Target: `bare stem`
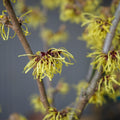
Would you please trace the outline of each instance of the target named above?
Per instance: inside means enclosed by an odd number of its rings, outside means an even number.
[[[115,16],[115,18],[112,23],[112,26],[110,28],[110,32],[107,34],[103,48],[103,52],[105,53],[109,53],[108,52],[111,46],[113,37],[114,37],[116,28],[120,20],[120,2],[119,4],[114,16]]]
[[[28,54],[33,54],[33,53],[29,45],[29,43],[28,43],[26,38],[24,34],[18,21],[14,11],[10,2],[10,0],[4,0],[5,6],[9,16],[12,22],[13,28],[13,29],[16,33],[24,49],[27,55]],[[45,90],[44,85],[42,81],[40,82],[39,78],[38,80],[37,78],[37,84],[39,89],[41,100],[43,104],[47,111],[49,107],[49,104],[47,99],[47,96]],[[32,58],[30,55],[29,57],[30,61]]]
[[[101,76],[101,69],[102,69],[101,67],[100,71],[96,71],[96,72],[90,83],[90,84],[86,90],[83,90],[80,96],[78,103],[77,102],[76,107],[75,109],[77,114],[80,120],[81,114],[82,116],[83,111],[89,100],[89,99],[94,93],[96,86],[97,82]],[[115,17],[113,21],[112,22],[112,26],[110,28],[110,33],[107,34],[104,45],[103,50],[104,53],[108,53],[108,52],[110,49],[112,42],[113,36],[114,38],[116,28],[120,19],[120,4],[119,4],[115,14]],[[80,110],[78,113],[77,110]]]

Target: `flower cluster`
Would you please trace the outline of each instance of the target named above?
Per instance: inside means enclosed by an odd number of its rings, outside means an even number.
[[[85,33],[84,33],[82,38],[87,42],[88,46],[97,46],[94,48],[102,48],[103,43],[107,33],[109,32],[109,29],[112,24],[111,23],[114,17],[105,18],[102,16],[95,16],[91,14],[85,13],[82,14],[83,21],[82,26],[88,25],[87,26],[85,29]]]
[[[75,4],[74,0],[67,0],[63,2],[62,1],[61,8],[60,19],[63,21],[68,21],[68,20],[75,23],[80,23],[81,19],[80,20],[81,16],[81,12],[79,7]]]
[[[82,1],[84,0],[79,0],[80,4],[82,4],[83,8],[83,11],[86,12],[92,13],[97,12],[96,10],[100,4],[101,2],[101,0],[86,0]]]
[[[83,0],[85,1],[81,0],[76,0],[78,1],[72,0],[61,0],[61,4],[60,8],[61,12],[60,15],[60,19],[63,21],[67,21],[69,20],[70,22],[77,23],[77,24],[85,20],[82,19],[82,14],[80,13],[85,12],[93,13],[97,11],[96,10],[100,4],[101,2],[101,0]]]
[[[5,29],[5,24],[7,27],[8,22],[9,24],[9,19],[7,15],[5,14],[6,12],[4,9],[2,12],[2,15],[0,15],[0,32],[1,36],[3,39],[4,40],[8,40],[9,36],[9,35],[10,28],[8,26],[7,31],[6,33]]]
[[[118,50],[120,49],[120,23],[119,23],[115,32],[115,35],[113,41],[112,39],[112,44],[115,49]]]
[[[30,101],[30,102],[33,107],[36,113],[37,112],[42,112],[40,113],[45,114],[46,110],[42,102],[41,101],[40,97],[37,95],[32,95]],[[51,99],[49,97],[48,99],[49,103],[52,103]]]
[[[51,10],[53,10],[55,8],[59,7],[60,3],[61,5],[61,0],[42,0],[41,2],[43,6]]]
[[[66,41],[68,37],[68,35],[66,31],[65,32],[65,28],[61,27],[57,32],[53,32],[53,31],[49,29],[45,29],[41,31],[41,35],[42,39],[46,41],[49,46],[50,46],[59,42],[66,42]]]
[[[110,72],[114,72],[115,70],[120,69],[120,53],[118,51],[112,50],[113,51],[109,51],[108,54],[106,54],[100,51],[97,51],[89,54],[88,57],[90,57],[95,58],[93,62],[90,64],[97,67],[95,68],[99,70],[102,65],[102,67],[104,72],[106,73]]]
[[[19,15],[23,14],[29,10],[25,4],[25,1],[23,0],[17,0],[16,4],[15,5],[15,10],[17,15]]]
[[[0,15],[0,32],[1,36],[3,39],[4,40],[8,40],[9,37],[10,27],[13,28],[10,17],[8,15],[7,17],[7,12],[8,11],[4,10],[2,11],[2,15]],[[27,19],[23,17],[25,16],[31,12],[32,11],[29,11],[19,17],[17,17],[19,23],[22,27],[22,29],[25,35],[26,36],[30,34],[28,31],[28,29],[26,25],[26,23],[28,23]],[[10,36],[10,38],[12,38],[15,37],[16,33],[14,33],[13,37]],[[6,30],[5,26],[6,28],[7,26],[7,32]]]
[[[62,68],[63,62],[66,66],[71,65],[73,65],[73,63],[71,63],[71,59],[74,59],[73,55],[66,50],[64,49],[60,49],[53,48],[49,49],[47,52],[43,52],[39,51],[35,53],[37,54],[33,55],[29,54],[21,55],[19,56],[33,56],[34,58],[28,62],[29,63],[25,66],[24,70],[26,74],[30,69],[34,68],[32,75],[33,75],[35,79],[40,79],[40,82],[46,75],[50,80],[51,81],[54,75],[54,74],[58,73],[60,74],[62,70]],[[69,62],[66,61],[66,57],[69,61]]]
[[[56,87],[56,91],[57,91],[64,95],[68,93],[69,89],[69,87],[68,83],[64,82],[61,78],[61,81],[60,79]]]
[[[54,108],[49,108],[48,113],[44,118],[43,120],[70,120],[71,115],[73,114],[74,120],[78,120],[78,118],[76,114],[68,111],[67,110],[59,111],[58,111]]]
[[[94,59],[94,61],[90,64],[92,65],[98,70],[100,70],[101,66],[102,68],[103,73],[101,78],[98,82],[98,87],[96,92],[95,93],[96,95],[91,98],[93,103],[94,99],[95,101],[95,97],[101,97],[101,101],[100,105],[102,105],[102,103],[105,103],[104,99],[104,95],[107,95],[108,97],[113,99],[114,101],[115,99],[115,97],[120,96],[115,88],[115,86],[120,86],[120,82],[117,78],[116,71],[120,70],[120,55],[119,51],[115,50],[112,50],[110,51],[106,54],[100,51],[94,52],[89,54],[88,57],[93,57]],[[99,99],[100,101],[100,98]],[[96,102],[97,104],[97,101]]]
[[[96,104],[96,106],[102,106],[105,102],[106,104],[106,101],[104,95],[104,91],[96,91],[89,100],[89,103],[92,104]]]
[[[28,9],[32,10],[32,11],[28,17],[27,15],[27,17],[29,24],[28,23],[29,26],[34,28],[34,29],[41,25],[42,24],[46,23],[46,21],[47,21],[45,16],[41,11],[39,8],[35,7],[29,7]],[[33,22],[34,22],[34,23],[33,24]]]
[[[30,14],[26,16],[26,18],[28,22],[28,24],[29,26],[34,28],[34,29],[41,25],[42,23],[43,25],[46,21],[46,17],[45,16],[39,7],[35,7],[27,6],[26,5],[24,0],[18,0],[16,4],[15,5],[16,13],[19,15],[26,13],[28,11],[32,11],[29,13]],[[34,20],[34,24],[33,22]]]
[[[84,81],[80,81],[77,85],[73,85],[74,88],[77,92],[77,96],[80,96],[82,89],[86,89],[88,87],[88,83]]]
[[[105,93],[115,93],[115,91],[113,87],[114,83],[115,84],[119,86],[120,86],[120,81],[119,83],[116,79],[116,75],[114,74],[109,74],[105,75],[100,79],[98,87],[98,91],[102,90],[101,89],[101,88],[105,88],[103,89],[107,92]]]

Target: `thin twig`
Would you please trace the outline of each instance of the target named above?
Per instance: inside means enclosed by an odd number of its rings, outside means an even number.
[[[51,82],[48,77],[44,78],[46,79],[47,89],[49,92],[49,94],[48,94],[52,102],[51,101],[51,106],[55,106],[53,105],[54,103],[54,94],[55,88],[53,87]],[[43,48],[45,52],[47,52],[49,48],[49,46],[47,40],[44,38],[42,38],[43,44]],[[46,24],[44,23],[45,24],[40,24],[40,32],[44,31],[46,28]],[[44,5],[42,12],[45,16],[47,16],[47,12],[48,10]]]
[[[96,71],[95,75],[94,76],[91,81],[90,85],[89,86],[86,90],[82,91],[81,96],[80,94],[79,102],[77,104],[75,109],[77,114],[79,118],[79,120],[82,114],[84,109],[88,102],[90,97],[94,94],[94,91],[96,87],[97,82],[99,79],[101,75],[101,69],[102,69],[101,67],[100,71]],[[110,49],[112,42],[113,36],[114,38],[116,28],[120,19],[120,4],[119,4],[115,14],[115,17],[113,21],[112,22],[112,26],[110,28],[110,33],[107,34],[104,45],[103,50],[103,52],[107,54]],[[79,110],[81,111],[76,111]]]
[[[90,81],[92,78],[92,76],[94,72],[93,66],[91,65],[89,65],[87,77],[86,75],[86,81],[89,82],[90,82]],[[91,59],[91,63],[93,60],[94,59]]]
[[[115,18],[112,23],[112,26],[110,28],[110,32],[107,34],[103,48],[103,52],[105,53],[109,53],[108,52],[111,46],[113,37],[114,37],[116,28],[120,20],[120,2],[119,4],[114,16],[115,16]]]
[[[18,21],[14,11],[10,2],[10,0],[4,0],[4,3],[9,16],[12,22],[13,28],[13,29],[16,33],[24,49],[27,55],[28,54],[33,54],[33,53],[30,47],[24,34]],[[45,90],[44,85],[42,81],[40,82],[39,78],[38,80],[37,78],[37,84],[39,89],[40,95],[41,100],[43,104],[47,111],[49,107],[48,99],[47,101],[47,96]],[[31,61],[32,57],[30,56],[28,56]]]

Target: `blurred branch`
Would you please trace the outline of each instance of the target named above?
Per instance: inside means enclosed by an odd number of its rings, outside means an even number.
[[[97,82],[101,76],[102,69],[101,67],[100,71],[96,71],[94,76],[91,81],[90,84],[86,90],[83,90],[80,96],[78,103],[76,105],[75,109],[77,114],[79,118],[80,119],[84,109],[88,102],[90,97],[93,95],[96,87]],[[116,28],[120,19],[120,4],[119,4],[115,14],[115,17],[113,21],[112,22],[112,26],[110,28],[110,32],[107,34],[103,48],[103,52],[107,54],[110,49],[112,42],[113,36],[114,38]]]
[[[87,77],[86,75],[86,81],[89,82],[90,82],[90,81],[92,78],[95,71],[95,70],[92,65],[89,65]],[[94,60],[92,59],[91,59],[90,63]]]
[[[11,19],[13,27],[13,29],[16,33],[24,49],[27,55],[28,54],[33,54],[33,53],[29,45],[29,43],[28,43],[26,38],[24,34],[18,21],[14,11],[10,2],[10,0],[4,0],[5,6],[9,16]],[[39,78],[38,80],[37,78],[37,83],[39,90],[42,103],[43,101],[44,106],[46,109],[46,111],[49,107],[49,104],[47,98],[47,97],[44,86],[43,81],[40,82]],[[32,57],[30,56],[28,56],[31,61]]]

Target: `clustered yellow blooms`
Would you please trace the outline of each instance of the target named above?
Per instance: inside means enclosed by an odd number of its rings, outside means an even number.
[[[119,51],[111,50],[113,51],[109,51],[108,54],[106,54],[100,51],[97,51],[89,54],[88,57],[90,57],[94,58],[94,61],[90,64],[97,68],[99,70],[102,65],[103,71],[104,72],[108,73],[109,72],[113,72],[118,69],[120,69],[120,55]]]
[[[89,103],[92,104],[96,104],[96,106],[100,106],[104,104],[106,102],[104,96],[103,97],[104,93],[103,91],[96,91],[89,100]],[[79,98],[80,95],[83,89],[84,91],[88,86],[89,85],[88,82],[84,81],[80,81],[78,84],[73,86],[76,90],[77,92],[77,99],[76,99],[78,102]]]
[[[45,114],[46,110],[42,102],[41,101],[40,97],[37,95],[32,95],[30,101],[30,102],[33,107],[36,113],[37,112],[42,112],[40,113]],[[49,103],[52,103],[51,99],[49,97],[48,99]]]
[[[106,101],[104,97],[104,91],[96,91],[89,100],[89,103],[94,104],[96,104],[97,108],[99,106],[102,106],[105,102],[106,104]]]
[[[98,97],[98,100],[101,100],[100,104],[101,106],[103,102],[104,103],[105,103],[104,96],[105,95],[106,95],[110,98],[114,100],[116,100],[116,97],[120,96],[120,94],[117,93],[119,93],[118,90],[115,89],[114,86],[120,86],[120,82],[117,79],[115,72],[119,70],[120,70],[120,54],[118,50],[112,50],[110,51],[106,54],[100,51],[97,51],[89,54],[88,57],[90,57],[94,58],[93,62],[90,64],[92,65],[98,70],[100,70],[101,66],[102,68],[103,73],[101,78],[98,82],[98,86],[97,90],[93,96],[92,96],[90,101],[91,103],[95,103],[97,104],[99,102],[100,102],[100,101],[98,101],[97,100]],[[95,101],[95,99],[96,97],[96,101],[96,102]]]
[[[68,111],[62,110],[64,111],[58,111],[54,108],[50,107],[52,108],[49,108],[48,113],[43,119],[44,120],[70,120],[71,115],[73,114],[74,120],[78,120],[78,118],[76,114]]]
[[[101,87],[99,83],[98,84],[98,90],[94,93],[92,97],[90,98],[89,103],[94,104],[96,104],[96,106],[101,106],[107,102],[106,100],[106,96],[109,100],[110,99],[114,101],[116,101],[119,96],[120,98],[120,93],[119,89],[116,89],[116,90],[112,87],[115,85],[119,85],[120,84],[118,81],[116,84],[116,80],[115,80],[113,75],[109,76],[109,78],[106,76],[105,75],[102,79],[101,77],[101,81],[103,81],[103,83],[101,83]],[[111,84],[110,86],[107,84],[110,84],[109,81],[110,79]],[[107,79],[106,82],[107,80],[106,84],[105,81],[102,80]],[[112,82],[113,79],[114,85]]]
[[[34,29],[41,25],[42,24],[46,23],[46,17],[45,16],[39,8],[35,7],[28,7],[28,9],[32,10],[32,11],[28,17],[27,15],[27,17],[29,24],[28,23],[29,26],[34,28]],[[33,24],[33,22],[34,22],[34,23]]]
[[[82,7],[84,12],[88,12],[91,13],[98,12],[96,10],[100,4],[101,2],[101,0],[84,0],[84,3],[83,0],[79,0],[80,2],[83,6],[84,7]]]
[[[18,19],[18,21],[22,27],[22,29],[25,35],[26,36],[30,35],[29,30],[28,32],[28,28],[26,24],[30,22],[29,21],[27,17],[30,16],[27,14],[31,14],[32,10],[30,10],[20,16]]]
[[[22,56],[33,56],[33,59],[29,61],[27,65],[24,68],[25,73],[27,73],[30,69],[34,68],[32,75],[33,75],[35,79],[40,79],[40,81],[45,77],[47,76],[49,79],[51,81],[54,75],[55,74],[59,73],[60,74],[62,70],[62,68],[63,62],[66,66],[71,65],[73,65],[73,63],[71,63],[71,59],[74,59],[73,55],[70,53],[65,49],[60,49],[62,48],[56,49],[57,48],[53,48],[49,49],[47,52],[43,52],[39,51],[35,53],[37,54],[34,55],[30,54],[19,55]],[[66,57],[69,61],[69,62],[66,61]]]
[[[114,101],[116,101],[119,96],[120,98],[120,93],[119,89],[117,90],[116,90],[114,94],[112,93],[107,93],[108,97],[112,99]]]
[[[1,36],[3,39],[4,40],[8,40],[9,36],[10,29],[9,26],[12,26],[11,19],[9,18],[10,17],[5,14],[5,13],[8,11],[4,10],[2,11],[2,15],[0,15],[0,32]],[[28,31],[28,29],[26,25],[26,23],[28,23],[27,19],[26,18],[24,19],[23,20],[24,16],[25,16],[31,12],[32,11],[29,11],[19,17],[17,17],[19,23],[22,27],[22,29],[25,35],[26,36],[30,34]],[[11,38],[15,37],[16,33],[15,32],[13,37],[10,36],[10,38]],[[7,33],[5,30],[5,25],[7,28]]]
[[[117,97],[119,97],[120,95],[119,89],[117,90],[114,89],[114,85],[116,85],[120,86],[120,84],[116,79],[116,75],[114,74],[111,75],[111,74],[107,75],[104,75],[100,80],[98,83],[98,87],[97,89],[91,98],[90,97],[89,103],[94,104],[96,104],[97,108],[99,106],[101,106],[107,102],[105,96],[109,97],[107,98],[114,100],[112,101],[116,101]]]
[[[77,96],[79,97],[81,93],[82,90],[87,88],[89,84],[87,83],[89,82],[84,81],[80,81],[77,85],[73,85],[74,88],[77,92]]]
[[[28,12],[28,9],[26,5],[25,6],[25,1],[23,0],[17,0],[16,4],[15,5],[15,10],[17,15],[20,15],[26,12],[27,10]]]
[[[26,16],[26,18],[28,22],[28,24],[29,26],[34,28],[34,29],[41,25],[42,23],[43,25],[46,21],[46,18],[42,11],[41,11],[39,7],[26,6],[25,3],[25,1],[23,0],[18,0],[16,4],[15,5],[16,12],[19,16],[20,15],[24,13],[26,13],[26,11],[32,11],[29,13],[30,14]]]
[[[7,31],[6,33],[5,29],[6,23],[10,21],[9,20],[6,14],[4,13],[7,11],[3,10],[2,13],[2,15],[0,15],[0,32],[1,36],[3,39],[4,40],[8,40],[9,36],[9,34],[10,28],[8,26]]]
[[[119,49],[120,49],[120,32],[116,31],[115,37],[114,38],[112,42],[114,48]]]
[[[33,95],[31,98],[31,102],[30,100],[31,104],[36,112],[40,112],[39,111],[44,114],[46,110],[42,102],[41,101],[39,96],[37,95]]]
[[[115,32],[115,35],[113,41],[112,39],[112,44],[115,49],[119,50],[120,48],[120,23],[119,23]]]
[[[63,21],[68,21],[69,19],[70,22],[77,23],[77,24],[80,23],[81,19],[80,20],[81,16],[81,12],[79,7],[75,4],[74,0],[63,0],[61,6],[60,19]]]
[[[98,87],[98,91],[100,91],[102,87],[103,89],[104,87],[105,92],[108,93],[113,93],[114,95],[115,91],[113,87],[114,83],[115,84],[119,86],[120,86],[120,81],[119,83],[116,79],[116,75],[114,74],[110,74],[112,73],[105,75],[100,79]]]
[[[66,94],[67,94],[69,90],[69,86],[68,83],[67,83],[62,80],[60,80],[56,88],[56,90],[60,92],[60,93],[65,95]]]
[[[61,0],[41,0],[42,5],[47,8],[51,10],[55,9],[55,8],[59,7],[59,6],[61,2]]]
[[[60,19],[63,21],[67,21],[69,20],[70,22],[77,23],[77,24],[83,21],[84,21],[84,20],[81,13],[85,12],[94,13],[96,12],[96,10],[100,4],[101,2],[101,0],[83,0],[85,1],[81,0],[76,0],[78,1],[72,0],[61,0],[60,11],[61,9],[60,14]]]
[[[64,30],[58,30],[57,32],[53,32],[53,31],[49,29],[45,29],[41,31],[41,35],[42,39],[46,41],[48,45],[49,46],[53,45],[59,42],[66,42],[68,37],[68,35],[66,31]]]
[[[88,25],[87,26],[85,29],[85,33],[84,33],[82,38],[87,42],[87,46],[93,47],[96,48],[102,48],[103,43],[107,33],[109,32],[109,29],[112,24],[111,23],[114,17],[105,18],[102,16],[95,16],[91,14],[87,13],[83,13],[82,16],[83,21],[82,26]]]

